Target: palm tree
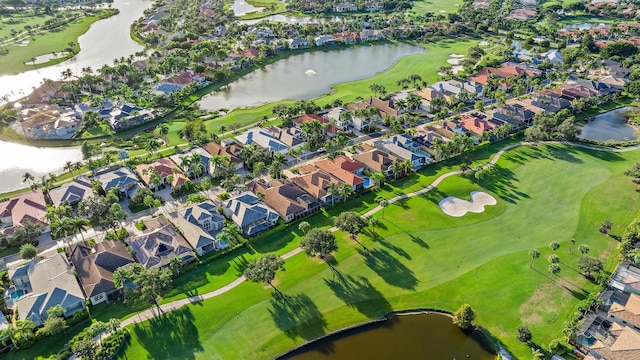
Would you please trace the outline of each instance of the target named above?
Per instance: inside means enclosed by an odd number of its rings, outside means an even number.
[[[83,236],[83,231],[87,230],[88,226],[90,222],[86,219],[81,217],[77,217],[73,219],[71,223],[71,227],[76,231],[80,233],[83,240],[84,241],[85,241],[84,234]]]
[[[272,178],[276,179],[281,177],[282,166],[286,163],[286,156],[281,153],[275,153],[273,156],[272,162],[270,167],[270,171]]]
[[[28,172],[25,172],[22,177],[23,182],[30,182],[28,183],[32,184],[32,181],[35,179],[33,175]]]
[[[346,203],[347,197],[354,193],[353,189],[352,188],[349,184],[343,183],[338,190],[338,192],[343,199],[343,202]]]
[[[382,211],[381,217],[384,219],[384,210],[387,206],[388,208],[389,202],[387,200],[383,199],[379,201],[379,206],[381,207]]]
[[[64,216],[56,219],[50,224],[52,236],[53,234],[56,238],[62,236],[67,237],[69,231],[73,230],[72,220],[68,217]]]
[[[157,126],[154,132],[154,133],[162,138],[165,142],[165,145],[167,142],[167,137],[169,130],[168,126],[166,123],[162,123]]]
[[[380,172],[373,173],[370,177],[371,179],[376,185],[379,189],[381,187],[383,183],[386,178],[386,175],[383,173],[385,172],[380,171]]]
[[[411,160],[409,159],[403,160],[400,164],[402,171],[405,175],[408,175],[413,169],[413,164]]]
[[[334,205],[335,195],[339,193],[338,185],[336,183],[332,182],[330,182],[327,188],[327,192],[330,196],[331,194],[331,206],[333,206]]]
[[[529,256],[530,254],[531,259],[529,267],[532,268],[533,261],[539,257],[540,256],[540,252],[536,249],[532,249],[528,251]]]

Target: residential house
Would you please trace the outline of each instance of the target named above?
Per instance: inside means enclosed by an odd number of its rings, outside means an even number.
[[[284,154],[288,153],[289,146],[288,146],[276,138],[265,130],[259,127],[254,127],[237,136],[236,139],[238,142],[244,146],[246,146],[254,143],[260,146],[269,150],[273,154],[277,152]]]
[[[505,17],[505,19],[510,20],[517,20],[521,21],[530,19],[536,17],[538,14],[536,10],[534,9],[523,8],[519,8],[517,9],[513,9],[509,15]]]
[[[492,130],[497,128],[498,126],[488,121],[484,118],[476,115],[472,113],[463,114],[463,116],[459,123],[461,127],[468,131],[472,136],[479,137],[486,131]]]
[[[242,169],[244,167],[244,163],[241,158],[241,154],[243,146],[235,142],[230,144],[224,145],[220,143],[211,142],[204,145],[204,149],[211,154],[212,157],[217,156],[228,156],[231,164],[234,164],[236,170]],[[215,164],[210,161],[209,166],[208,172],[213,175],[215,172]]]
[[[20,100],[19,104],[23,109],[25,108],[41,106],[52,104],[54,99],[58,98],[62,98],[67,96],[67,94],[60,91],[63,81],[51,81],[47,80],[42,84],[36,88],[26,97]]]
[[[202,203],[191,206],[173,213],[169,214],[170,220],[179,230],[199,256],[214,250],[219,250],[228,246],[229,244],[217,238],[224,226],[224,217],[217,212],[217,207],[212,201],[207,201]]]
[[[151,190],[156,191],[167,185],[178,188],[183,185],[188,180],[179,170],[176,164],[175,164],[168,158],[162,158],[150,164],[141,164],[136,166],[136,171],[142,180]],[[157,178],[154,176],[154,171],[157,176]]]
[[[345,12],[354,12],[358,10],[356,5],[352,3],[344,2],[340,2],[342,3],[338,3],[335,7],[335,11],[340,13]]]
[[[324,111],[321,114],[324,118],[335,124],[335,126],[344,131],[352,127],[353,127],[353,122],[350,116],[346,116],[342,114],[348,113],[348,110],[342,107],[335,107]]]
[[[268,126],[263,129],[270,134],[275,138],[290,148],[295,149],[301,147],[305,143],[305,139],[300,129],[294,127],[286,128],[281,128],[277,126],[273,125]]]
[[[343,198],[337,193],[328,192],[332,182],[338,188],[344,183],[327,172],[309,165],[307,165],[309,169],[305,169],[305,167],[300,167],[298,168],[302,175],[291,179],[291,182],[322,203],[334,205],[334,203]]]
[[[105,240],[91,246],[87,243],[79,244],[74,246],[71,252],[70,258],[83,290],[86,299],[91,301],[92,305],[98,304],[108,300],[110,296],[118,291],[113,282],[113,273],[119,268],[135,261],[127,249],[124,243],[120,241],[115,241]]]
[[[42,325],[47,317],[47,310],[59,304],[63,309],[66,318],[86,308],[84,295],[64,254],[58,253],[52,257],[37,261],[32,261],[26,264],[19,272],[26,272],[26,283],[22,283],[22,288],[28,292],[14,303],[14,308],[22,320],[30,319],[36,327]],[[16,274],[9,270],[9,278]]]
[[[211,165],[210,162],[211,154],[204,149],[196,146],[192,148],[170,156],[170,159],[184,171],[186,172],[188,176],[192,178],[204,175],[211,175],[210,169]],[[198,161],[193,161],[194,157]]]
[[[335,136],[339,132],[343,130],[336,125],[332,124],[329,118],[313,114],[307,114],[293,119],[294,125],[300,128],[302,123],[308,122],[317,121],[321,124],[326,126],[326,129],[324,131],[326,135],[330,137]]]
[[[153,91],[158,94],[168,95],[173,92],[177,92],[184,87],[192,83],[196,83],[201,86],[207,83],[203,75],[194,72],[190,70],[186,71],[182,71],[174,75],[169,76],[164,79],[158,84],[154,86]]]
[[[433,147],[434,143],[438,142],[443,143],[450,140],[432,130],[426,130],[420,131],[415,134],[412,140],[420,145],[421,145],[422,149],[426,151],[430,151]]]
[[[404,161],[408,160],[412,162],[412,167],[415,169],[419,168],[429,162],[430,156],[420,151],[420,145],[414,142],[410,136],[406,134],[401,135],[395,135],[387,139],[379,140],[374,142],[373,145],[377,148],[394,156],[400,161]]]
[[[137,260],[146,268],[161,268],[169,266],[172,259],[181,257],[183,265],[196,260],[196,256],[189,243],[164,217],[158,217],[145,222],[146,230],[140,235],[128,238],[127,242],[132,249]]]
[[[95,179],[101,183],[104,191],[107,192],[113,189],[117,189],[121,197],[127,197],[132,198],[139,189],[143,187],[134,173],[128,167],[122,167],[118,169],[98,174],[96,174]]]
[[[362,190],[365,186],[365,176],[363,175],[364,167],[361,163],[348,158],[342,154],[332,159],[329,158],[317,161],[313,165],[320,169],[321,169],[339,179],[344,183],[350,185],[353,191]],[[370,185],[370,181],[367,181],[366,185]]]
[[[492,75],[499,79],[500,79],[499,86],[504,89],[509,89],[512,85],[505,80],[509,77],[521,76],[530,77],[536,77],[540,75],[541,71],[521,63],[511,63],[507,62],[507,63],[502,64],[500,68],[486,67],[479,70],[477,74],[468,78],[468,80],[478,83],[484,86],[488,85],[489,77]]]
[[[81,122],[80,115],[72,109],[64,109],[57,105],[46,105],[38,107],[28,108],[21,111],[19,125],[16,130],[21,130],[26,137],[36,139],[66,139],[71,138],[79,127]]]
[[[385,39],[383,34],[382,31],[378,30],[365,29],[360,32],[360,37],[363,42],[373,41]]]
[[[293,38],[288,40],[288,45],[289,49],[295,50],[296,49],[304,49],[309,48],[309,43],[307,39],[303,38]]]
[[[521,123],[527,125],[527,126],[532,124],[535,112],[521,104],[517,102],[513,102],[505,105],[497,110],[508,116],[517,123]],[[474,116],[478,117],[476,112]],[[481,114],[479,118],[483,118]],[[521,126],[516,127],[521,129]]]
[[[386,176],[390,177],[392,176],[392,172],[390,168],[392,163],[398,161],[397,157],[379,149],[374,149],[355,154],[353,157],[353,159],[363,164],[369,171],[376,172],[384,172]]]
[[[275,210],[282,218],[286,223],[304,218],[320,209],[320,203],[309,195],[290,183],[282,180],[273,180],[268,183],[258,181],[254,181],[248,184],[248,189],[258,196],[263,202]]]
[[[51,189],[49,192],[49,196],[54,206],[57,207],[61,205],[65,202],[72,206],[76,206],[79,202],[95,195],[94,193],[90,179],[85,175],[81,175],[73,180],[72,182],[64,184],[57,188]]]
[[[238,225],[242,231],[243,235],[247,237],[253,237],[265,232],[276,225],[279,218],[278,213],[268,206],[261,202],[257,196],[249,192],[244,192],[223,202],[222,206],[224,215]]]
[[[152,109],[144,109],[134,104],[128,103],[117,103],[108,115],[108,119],[109,125],[113,130],[117,131],[139,125],[155,117],[155,111]]]
[[[379,117],[382,119],[386,118],[388,116],[392,116],[396,117],[402,114],[402,112],[395,108],[394,100],[382,100],[376,97],[370,97],[370,98],[357,103],[352,104],[347,108],[351,107],[354,109],[358,108],[373,107],[377,109]]]
[[[13,234],[15,228],[27,222],[38,223],[45,225],[44,233],[50,231],[49,224],[45,219],[47,207],[44,195],[41,189],[37,189],[11,198],[10,199],[0,203],[0,235],[8,235]]]
[[[316,37],[314,40],[314,42],[317,47],[324,46],[331,46],[336,45],[339,43],[333,36],[327,35],[323,35]]]
[[[384,7],[382,3],[383,2],[365,2],[364,5],[365,10],[368,11],[378,11],[383,9]]]
[[[336,40],[341,41],[346,44],[356,44],[360,42],[360,37],[358,33],[352,32],[342,32],[340,33],[334,35],[334,36]]]

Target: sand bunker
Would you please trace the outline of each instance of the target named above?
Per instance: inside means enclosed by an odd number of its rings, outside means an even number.
[[[468,212],[481,213],[485,211],[485,205],[495,205],[497,202],[495,198],[484,192],[474,191],[470,193],[471,199],[470,201],[451,196],[444,199],[439,202],[439,205],[444,213],[453,217],[462,217]]]

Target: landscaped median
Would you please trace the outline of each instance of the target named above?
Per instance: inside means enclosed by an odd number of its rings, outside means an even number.
[[[632,183],[621,173],[640,157],[639,152],[613,153],[587,150],[561,145],[541,145],[537,147],[522,147],[506,152],[498,162],[494,176],[478,184],[471,179],[458,176],[447,178],[432,192],[400,201],[389,206],[373,233],[369,230],[358,239],[368,250],[337,232],[340,248],[333,263],[340,277],[324,262],[298,253],[286,261],[286,271],[279,274],[274,285],[286,295],[301,295],[309,300],[294,308],[274,307],[276,299],[268,287],[245,282],[223,294],[168,314],[163,318],[131,327],[132,340],[123,355],[129,358],[164,356],[183,358],[269,358],[325,333],[382,316],[392,310],[427,307],[453,311],[463,303],[470,303],[478,313],[478,324],[488,329],[491,335],[518,358],[531,357],[531,349],[516,339],[516,328],[524,323],[532,330],[534,343],[546,348],[551,340],[560,337],[565,322],[569,320],[577,304],[594,286],[576,270],[578,257],[568,252],[568,239],[574,238],[592,248],[592,254],[606,259],[608,269],[613,268],[616,241],[597,232],[601,220],[608,219],[614,223],[613,235],[619,233],[634,216],[640,204]],[[474,190],[486,191],[499,201],[481,214],[470,213],[460,218],[449,217],[440,210],[437,202],[448,196],[464,197]],[[217,276],[233,279],[243,267],[242,257],[221,264],[221,272],[208,274],[215,283]],[[548,243],[558,241],[561,273],[551,281],[546,258],[551,252]],[[529,248],[538,248],[542,255],[529,270]],[[297,245],[297,239],[290,238],[279,246],[289,250]],[[189,291],[190,295],[210,290],[202,287]],[[267,238],[257,243],[268,247]],[[256,255],[247,253],[244,262]],[[417,178],[404,179],[406,185]],[[316,226],[329,226],[326,220]]]

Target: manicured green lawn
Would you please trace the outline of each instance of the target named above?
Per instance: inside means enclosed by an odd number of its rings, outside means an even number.
[[[359,238],[370,252],[363,252],[360,246],[338,233],[340,248],[334,262],[336,274],[324,263],[301,254],[286,260],[286,270],[278,275],[275,284],[286,296],[279,298],[272,296],[273,291],[262,285],[245,283],[218,297],[187,307],[160,320],[151,321],[132,328],[132,340],[121,357],[130,358],[153,358],[157,357],[218,359],[237,358],[270,358],[310,339],[339,328],[382,316],[389,311],[424,307],[454,310],[462,303],[470,303],[478,313],[477,321],[518,358],[530,358],[530,349],[515,339],[515,328],[525,322],[532,330],[535,342],[545,347],[556,337],[578,303],[592,287],[577,271],[577,256],[568,253],[567,240],[573,237],[591,247],[591,254],[604,257],[611,270],[616,242],[596,231],[601,221],[608,219],[614,223],[613,234],[619,234],[637,212],[639,200],[631,182],[620,174],[633,162],[640,158],[640,153],[613,154],[592,152],[559,146],[513,149],[501,160],[494,180],[479,185],[466,178],[453,177],[446,180],[432,193],[402,201],[388,207],[374,238],[368,231]],[[436,203],[448,195],[467,198],[472,190],[485,190],[498,199],[498,205],[488,207],[485,213],[453,218],[443,214]],[[550,241],[560,241],[561,274],[551,282],[547,270]],[[272,239],[279,253],[294,247],[298,240],[285,233]],[[223,269],[238,274],[241,263],[231,261],[225,265],[213,265],[209,275],[213,280]],[[542,255],[530,270],[527,249],[540,248]],[[312,220],[316,226],[329,226],[320,214]],[[264,239],[255,244],[260,252],[270,243]],[[420,174],[426,178],[434,178],[435,174]],[[423,182],[413,178],[404,181]],[[385,189],[390,196],[395,190]],[[197,290],[202,293],[207,285]]]
[[[428,12],[431,12],[435,14],[442,14],[446,16],[447,13],[457,13],[460,5],[463,3],[459,0],[454,0],[450,1],[446,0],[420,0],[418,1],[412,2],[412,9],[409,11],[413,14],[418,15],[423,15]]]

